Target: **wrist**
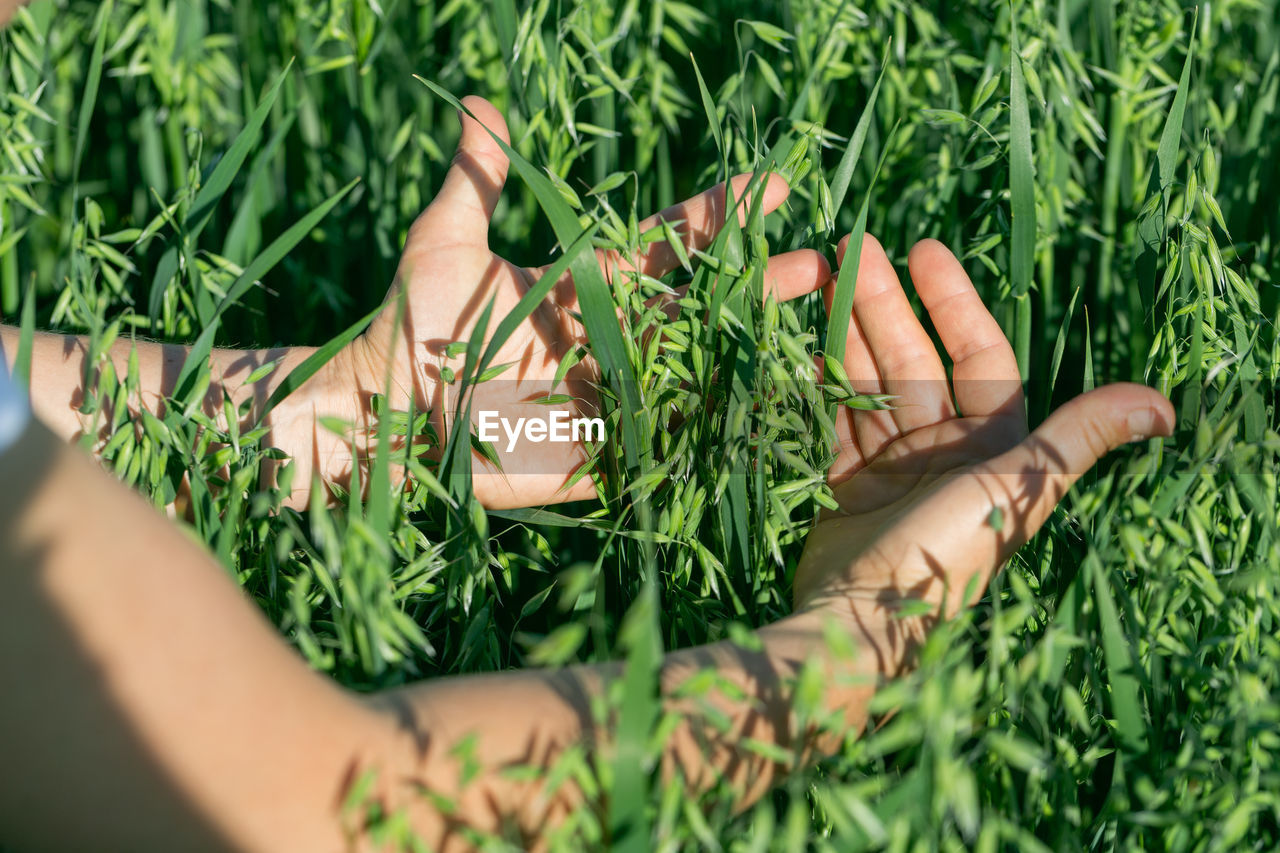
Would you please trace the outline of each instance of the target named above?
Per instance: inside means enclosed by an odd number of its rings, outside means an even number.
[[[295,466],[288,506],[301,507],[309,502],[312,477],[318,475],[322,482],[349,489],[353,467],[365,464],[377,427],[372,405],[375,394],[384,396],[390,411],[420,411],[432,406],[437,382],[424,374],[407,379],[395,366],[409,362],[407,351],[398,358],[369,335],[361,335],[333,356],[317,373],[268,413],[263,423],[270,431],[266,441],[291,456]],[[296,348],[289,353],[274,374],[282,380],[315,350]],[[342,435],[332,428],[343,424]],[[397,467],[392,477],[404,475]]]
[[[263,444],[283,451],[293,463],[294,470],[286,505],[296,508],[305,507],[309,501],[313,476],[318,476],[323,483],[348,487],[353,464],[352,441],[363,447],[361,438],[365,425],[362,410],[363,392],[354,369],[351,353],[345,347],[311,377],[263,416],[260,423],[268,429]],[[294,347],[286,354],[273,376],[278,378],[267,387],[255,410],[260,408],[284,379],[314,352],[313,348]],[[268,480],[274,481],[285,461],[271,463]],[[351,425],[344,435],[337,435],[326,423],[333,425],[340,423]],[[251,420],[257,420],[259,416],[256,411]]]
[[[408,411],[411,407],[416,413],[435,408],[436,394],[440,384],[438,370],[425,356],[415,352],[403,333],[393,334],[385,327],[385,311],[365,333],[353,340],[343,351],[348,361],[352,379],[360,394],[362,408],[367,417],[371,399],[375,394],[384,396],[391,411]]]
[[[915,668],[919,649],[939,618],[937,613],[910,615],[903,614],[895,602],[841,595],[828,597],[818,596],[791,616],[815,635],[815,644],[821,648],[824,655],[831,656],[830,641],[832,634],[846,636],[858,655],[874,665],[874,675],[880,679],[890,679],[902,676]]]

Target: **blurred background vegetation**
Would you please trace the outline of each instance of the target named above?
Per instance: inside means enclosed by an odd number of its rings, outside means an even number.
[[[652,212],[757,163],[785,131],[803,140],[786,163],[794,194],[762,234],[775,251],[809,245],[828,252],[869,198],[867,226],[899,265],[916,239],[935,236],[955,249],[1018,347],[1033,423],[1059,401],[1105,380],[1144,380],[1171,395],[1181,420],[1170,446],[1132,449],[1103,464],[1003,574],[981,606],[935,634],[918,672],[880,693],[880,726],[741,816],[713,794],[699,802],[655,788],[631,808],[644,817],[645,849],[1274,849],[1280,832],[1280,662],[1274,385],[1280,360],[1274,326],[1280,277],[1280,12],[1274,0],[1230,0],[1199,6],[1168,0],[778,2],[315,0],[38,0],[0,39],[0,315],[13,324],[27,305],[38,327],[192,341],[209,306],[268,244],[356,178],[360,183],[222,318],[223,345],[321,344],[382,300],[407,228],[440,183],[458,133],[453,110],[413,78],[488,97],[507,115],[517,150],[552,176],[585,221]],[[767,465],[750,474],[764,499],[726,518],[715,430],[697,432],[677,451],[693,462],[676,484],[651,476],[640,490],[658,511],[655,563],[624,498],[541,517],[441,509],[421,493],[402,496],[388,527],[372,529],[360,506],[296,515],[255,484],[259,446],[238,447],[231,484],[197,510],[194,527],[311,663],[359,690],[440,674],[614,656],[621,619],[652,577],[661,607],[645,621],[670,646],[718,638],[783,614],[804,525],[821,502],[820,449],[800,424],[780,427]],[[186,467],[222,468],[173,423],[120,443],[108,463],[161,504]],[[535,198],[513,177],[494,222],[494,250],[531,265],[552,259],[556,242]],[[196,194],[281,74],[279,97],[205,226],[191,213]],[[812,301],[750,316],[759,333],[812,349],[826,325]],[[883,71],[847,196],[836,205],[836,167]],[[1009,212],[1033,200],[1031,263],[1017,261]],[[582,814],[570,846],[601,840],[608,815]],[[725,147],[720,153],[692,61],[704,77]],[[1012,119],[1016,89],[1027,100],[1029,136]],[[733,555],[737,525],[748,521],[756,539]],[[1029,155],[1030,184],[1010,166]]]

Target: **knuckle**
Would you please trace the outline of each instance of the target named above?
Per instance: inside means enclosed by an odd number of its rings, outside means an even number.
[[[1108,453],[1113,447],[1115,442],[1106,422],[1099,418],[1091,417],[1083,420],[1081,427],[1081,434],[1089,451],[1095,459],[1099,459]]]

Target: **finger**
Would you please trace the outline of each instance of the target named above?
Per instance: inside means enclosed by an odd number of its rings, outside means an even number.
[[[856,410],[846,406],[838,406],[835,415],[836,457],[827,471],[827,482],[833,488],[847,481],[870,462],[900,434],[887,410],[877,412]],[[856,318],[851,316],[849,322],[849,331],[846,337],[846,365],[850,362],[849,351],[859,346],[865,353],[865,344],[860,331],[856,326]],[[879,378],[854,380],[850,378],[850,383],[857,392],[867,394],[881,393]],[[825,377],[825,366],[819,359],[819,377]],[[824,291],[824,298],[829,312],[831,300]]]
[[[887,393],[895,396],[892,413],[895,422],[903,433],[955,416],[945,371],[933,343],[918,320],[880,243],[868,233],[864,238],[854,299],[854,311],[865,335]]]
[[[786,301],[815,291],[827,284],[831,275],[829,263],[822,254],[813,250],[803,249],[772,256],[768,259],[764,276],[764,295],[766,299],[771,296],[780,301]],[[668,319],[673,321],[677,319],[681,309],[677,302],[688,294],[689,285],[681,285],[650,299],[648,305],[661,307]]]
[[[451,241],[469,241],[487,245],[487,235],[490,221],[501,194],[509,166],[508,159],[490,130],[505,142],[510,141],[507,126],[502,114],[488,101],[477,96],[468,96],[461,102],[474,116],[459,112],[462,129],[455,157],[438,194],[415,226],[415,230],[433,232],[438,235],[446,233]]]
[[[841,443],[841,452],[828,475],[829,482],[834,485],[848,478],[864,464],[874,459],[901,434],[891,412],[854,410],[841,406],[837,419],[837,436]],[[856,315],[851,315],[848,321],[843,366],[854,390],[863,394],[884,394],[885,389],[867,340]],[[833,277],[824,288],[823,299],[829,316],[833,305],[836,281]],[[837,244],[837,264],[843,264],[849,238],[847,236]],[[861,284],[861,271],[855,289]]]
[[[831,276],[830,266],[824,255],[812,249],[803,249],[772,256],[768,260],[764,276],[764,294],[766,298],[772,296],[779,301],[786,301],[816,291],[827,283]]]
[[[959,261],[943,244],[935,240],[922,240],[910,251],[908,262],[912,281],[953,363],[953,386],[959,411],[966,416],[1006,416],[1023,417],[1023,395],[1017,362],[1012,349],[1002,330],[981,300]]]
[[[638,226],[642,233],[669,221],[687,251],[706,249],[725,224],[726,186],[723,182],[708,190],[645,219]],[[659,278],[673,271],[681,262],[675,250],[665,240],[654,243],[631,264],[611,253],[601,261],[624,271],[638,270],[646,275]],[[757,192],[763,192],[760,211],[765,215],[779,207],[789,194],[790,188],[781,176],[772,173],[763,181],[757,181]],[[747,173],[734,177],[731,182],[739,224],[744,224],[753,203],[753,196],[743,197],[752,176]]]

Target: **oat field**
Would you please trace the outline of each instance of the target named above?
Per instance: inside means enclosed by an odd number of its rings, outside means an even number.
[[[259,347],[337,341],[383,300],[409,226],[439,186],[459,133],[452,97],[480,93],[505,112],[518,156],[490,236],[496,252],[531,265],[555,262],[583,228],[598,247],[635,250],[635,220],[737,173],[772,167],[793,186],[784,209],[711,246],[663,281],[619,282],[583,317],[589,333],[624,319],[638,341],[656,324],[668,330],[653,347],[592,333],[590,354],[617,367],[604,391],[609,436],[593,469],[599,499],[541,509],[484,511],[449,461],[469,452],[463,433],[408,491],[373,476],[370,494],[296,513],[260,482],[261,432],[211,437],[182,407],[205,392],[196,369],[164,419],[113,423],[104,463],[161,507],[191,478],[189,525],[313,667],[360,691],[468,672],[626,658],[641,666],[653,652],[739,635],[790,612],[790,582],[809,523],[829,498],[831,388],[812,372],[829,334],[820,297],[761,305],[736,293],[712,323],[696,298],[667,316],[649,298],[715,271],[749,288],[770,253],[808,246],[828,254],[847,232],[876,234],[897,265],[915,240],[935,236],[956,251],[1015,346],[1033,425],[1064,400],[1105,381],[1138,380],[1168,393],[1180,417],[1175,438],[1126,448],[1086,477],[971,611],[937,629],[921,652],[919,668],[877,693],[872,728],[741,814],[720,791],[693,798],[651,772],[626,777],[578,752],[562,768],[599,802],[561,828],[562,849],[701,850],[1273,850],[1280,844],[1280,440],[1274,391],[1280,366],[1280,5],[1273,1],[958,0],[909,4],[900,0],[645,0],[37,0],[0,37],[0,314],[6,323],[89,334],[98,351],[120,336]],[[664,723],[625,713],[618,737],[656,756]],[[85,413],[130,392],[130,377],[108,374],[84,401]],[[415,849],[395,818],[368,814],[391,849]],[[652,680],[631,679],[620,706],[652,701]],[[741,376],[720,395],[699,393],[720,374]],[[385,413],[390,429],[413,430],[413,418]]]

